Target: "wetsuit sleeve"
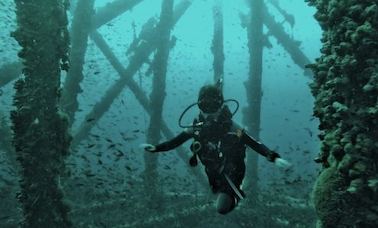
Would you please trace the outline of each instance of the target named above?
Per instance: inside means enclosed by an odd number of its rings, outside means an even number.
[[[171,150],[179,146],[191,138],[192,138],[192,136],[191,131],[187,130],[185,130],[175,137],[167,141],[162,143],[155,146],[156,148],[154,152],[161,152]]]
[[[263,144],[247,134],[243,129],[241,135],[241,140],[244,144],[248,146],[255,151],[261,155],[267,158],[268,161],[273,162],[274,162],[276,158],[280,158],[280,155],[277,153],[271,150]]]

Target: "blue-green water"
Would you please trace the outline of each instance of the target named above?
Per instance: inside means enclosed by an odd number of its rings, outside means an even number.
[[[143,184],[144,152],[137,146],[145,141],[150,121],[147,113],[138,102],[132,92],[126,87],[91,131],[91,136],[76,148],[67,159],[67,165],[72,176],[63,178],[61,183],[72,211],[71,216],[76,227],[114,227],[118,225],[142,226],[143,219],[149,219],[148,227],[161,227],[167,221],[166,227],[248,227],[265,223],[256,220],[265,220],[267,224],[279,224],[283,227],[307,227],[315,222],[312,215],[302,219],[294,218],[288,211],[297,211],[300,206],[311,209],[310,194],[319,166],[312,161],[319,151],[319,141],[317,137],[317,120],[312,117],[313,99],[308,84],[312,81],[292,59],[268,28],[264,26],[264,32],[273,48],[264,48],[262,72],[261,141],[270,148],[275,150],[294,165],[293,170],[289,175],[261,157],[259,163],[259,187],[264,196],[258,207],[266,213],[267,219],[259,215],[253,203],[241,203],[230,216],[217,216],[213,202],[215,198],[191,173],[186,163],[179,158],[176,151],[158,155],[158,177],[159,195],[169,203],[162,203],[164,210],[149,208],[153,202],[148,202]],[[196,101],[199,87],[213,81],[211,44],[213,35],[213,0],[195,0],[175,26],[170,35],[178,40],[170,51],[166,79],[166,97],[163,108],[163,119],[174,133],[180,133],[177,121],[182,111],[190,104]],[[249,10],[244,0],[223,0],[224,30],[224,97],[238,99],[242,108],[247,106],[246,92],[244,82],[248,79],[249,59],[246,28],[242,28],[239,13],[248,14]],[[84,79],[81,83],[83,92],[78,95],[79,105],[71,131],[74,136],[81,124],[86,122],[86,115],[102,97],[107,89],[120,77],[91,39],[89,39],[83,72]],[[146,0],[98,29],[121,63],[127,67],[132,56],[125,53],[128,47],[141,30],[144,23],[151,17],[160,18],[161,0]],[[293,39],[300,41],[300,50],[312,61],[319,56],[321,30],[313,17],[315,10],[301,1],[291,0],[280,0],[280,7],[295,18],[295,24],[290,25],[278,10],[267,0],[265,4],[269,12]],[[0,224],[16,224],[21,217],[18,203],[15,197],[18,188],[16,172],[11,172],[6,149],[0,147],[0,194],[5,203],[0,205]],[[3,0],[0,4],[0,65],[17,61],[18,44],[9,34],[16,29],[14,2]],[[12,109],[12,98],[14,91],[13,82],[1,87],[0,112],[4,125],[9,126],[9,113]],[[144,64],[133,78],[146,94],[151,92],[153,75],[146,75],[150,64]],[[192,209],[194,201],[196,206],[211,205],[202,210],[193,209],[192,216],[183,216],[182,211]],[[289,204],[269,210],[274,207],[265,204],[273,203],[279,197]],[[112,1],[95,0],[95,10]],[[233,119],[242,124],[242,113],[240,110]],[[94,204],[104,204],[104,210],[99,209]],[[197,213],[215,217],[205,219]],[[67,14],[72,22],[73,9]],[[203,166],[195,167],[203,172]],[[63,82],[67,75],[62,73]],[[189,148],[188,142],[182,147]],[[76,1],[71,1],[72,9]],[[245,181],[251,177],[247,173]]]

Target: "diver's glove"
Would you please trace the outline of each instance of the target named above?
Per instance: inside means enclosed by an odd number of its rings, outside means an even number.
[[[276,166],[285,170],[288,170],[292,168],[292,164],[289,162],[281,158],[277,157],[274,161],[274,163]]]
[[[156,152],[156,148],[155,146],[151,144],[143,143],[142,145],[141,143],[139,147],[143,149],[148,152]]]

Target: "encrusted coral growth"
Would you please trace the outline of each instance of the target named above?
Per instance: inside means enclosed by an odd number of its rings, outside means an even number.
[[[11,114],[14,134],[13,143],[15,147],[17,158],[21,166],[21,178],[20,182],[21,190],[18,196],[23,208],[24,216],[23,227],[70,227],[71,223],[68,219],[68,207],[62,202],[63,194],[59,186],[59,177],[64,168],[64,158],[67,154],[70,138],[67,132],[68,123],[67,118],[58,110],[58,102],[60,95],[60,71],[68,69],[68,43],[67,18],[66,11],[69,3],[64,0],[15,0],[18,26],[17,30],[12,34],[23,49],[18,53],[24,65],[23,72],[24,77],[15,83],[16,93],[14,97],[15,110]]]
[[[327,224],[326,228],[327,227],[337,227],[340,223],[341,218],[339,210],[337,210],[343,202],[338,200],[334,200],[345,196],[345,191],[337,190],[345,188],[346,184],[347,184],[343,177],[338,173],[336,167],[330,167],[322,172],[319,176],[313,192],[313,201],[317,209],[318,217],[321,218],[323,224]]]
[[[327,159],[331,169],[336,169],[334,176],[327,178],[320,176],[315,188],[315,198],[323,198],[323,203],[316,202],[316,206],[322,226],[327,227],[343,226],[354,227],[378,227],[378,173],[378,140],[378,102],[377,98],[378,90],[378,9],[376,0],[359,1],[355,0],[306,0],[311,5],[315,5],[318,11],[315,16],[324,31],[322,39],[323,45],[321,50],[322,56],[311,66],[315,75],[315,80],[311,86],[312,92],[316,99],[314,113],[320,120],[320,125],[322,145],[321,152],[323,157]],[[332,210],[338,222],[337,224],[330,222],[326,214]],[[337,178],[341,178],[347,184],[340,186],[330,185]],[[322,192],[321,188],[330,188],[330,190],[341,194],[328,194],[321,196]],[[329,172],[326,168],[323,172]],[[338,205],[333,202],[340,202]]]

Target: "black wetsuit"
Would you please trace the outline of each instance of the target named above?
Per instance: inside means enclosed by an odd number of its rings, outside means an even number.
[[[244,164],[246,146],[248,146],[272,162],[280,156],[250,136],[241,128],[231,120],[232,116],[227,106],[223,106],[221,113],[216,120],[207,121],[200,113],[198,120],[194,120],[194,125],[200,122],[205,123],[198,127],[187,129],[172,139],[163,143],[156,145],[155,152],[159,152],[171,150],[179,146],[188,140],[193,138],[197,145],[192,144],[191,150],[193,151],[193,147],[197,147],[198,151],[195,151],[196,156],[198,156],[201,162],[205,166],[205,170],[209,180],[209,183],[214,193],[223,192],[235,197],[239,198],[225,178],[225,174],[231,179],[234,185],[238,188],[241,193],[240,186],[243,180],[245,173],[245,162]]]

